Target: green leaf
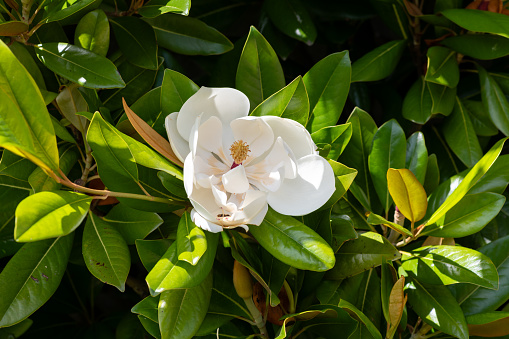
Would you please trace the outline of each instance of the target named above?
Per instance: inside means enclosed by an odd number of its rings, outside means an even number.
[[[192,265],[196,265],[207,249],[207,242],[204,231],[199,227],[194,224],[188,212],[184,212],[180,220],[177,233],[177,252],[178,260],[184,261],[189,263]]]
[[[374,186],[380,200],[386,213],[388,213],[389,209],[392,204],[392,200],[389,194],[387,183],[387,172],[389,168],[401,169],[405,167],[406,145],[406,138],[403,130],[396,120],[390,120],[380,127],[374,136],[371,152],[369,156],[369,169]]]
[[[430,225],[443,219],[446,213],[462,199],[472,186],[474,186],[479,180],[490,168],[498,157],[507,138],[505,138],[497,142],[481,159],[469,172],[454,191],[447,198],[444,202],[432,215],[426,224]]]
[[[422,320],[436,329],[461,339],[467,339],[469,338],[467,325],[463,313],[461,309],[449,290],[445,286],[435,285],[426,285],[412,278],[405,288],[408,295],[408,300],[413,309],[422,319]]]
[[[414,174],[421,184],[424,184],[426,174],[427,170],[428,160],[428,154],[424,138],[423,132],[415,132],[407,139],[406,158],[406,162],[405,167],[409,169]]]
[[[310,106],[310,114],[308,123],[306,127],[312,133],[329,126],[335,126],[341,114],[347,98],[350,86],[351,70],[349,55],[348,51],[331,54],[318,62],[302,77],[308,93]]]
[[[118,45],[124,56],[133,64],[139,67],[155,70],[158,70],[158,58],[157,51],[156,36],[150,24],[136,17],[130,16],[123,16],[111,20],[112,25]]]
[[[402,226],[395,223],[391,222],[380,216],[372,212],[371,212],[368,217],[367,222],[372,225],[383,225],[388,227],[398,232],[398,233],[406,235],[410,237],[414,235],[408,230]]]
[[[459,26],[473,32],[490,33],[500,35],[509,39],[509,20],[505,14],[493,13],[488,11],[467,9],[449,9],[441,12],[443,13],[441,14]]]
[[[91,51],[101,56],[106,57],[109,48],[110,38],[110,28],[107,16],[103,10],[97,9],[86,14],[79,22],[75,30],[74,41],[77,46]]]
[[[138,10],[138,14],[150,18],[158,16],[165,13],[175,13],[187,16],[189,12],[191,5],[191,0],[151,0],[145,4]]]
[[[317,35],[316,28],[305,6],[301,2],[300,0],[273,0],[264,4],[268,15],[271,20],[278,29],[287,35],[303,42],[310,46],[314,43]]]
[[[131,208],[128,206],[121,203],[114,206],[108,214],[102,220],[115,228],[123,237],[128,245],[133,245],[139,239],[143,239],[163,223],[162,218],[155,213],[136,210]]]
[[[174,241],[166,239],[148,240],[139,240],[139,239],[135,241],[137,251],[141,261],[146,270],[150,271],[166,252],[170,246]]]
[[[405,40],[395,40],[378,47],[363,56],[352,64],[352,82],[377,81],[386,78],[394,71],[405,48],[406,42]]]
[[[432,82],[426,82],[428,89],[432,102],[431,113],[434,114],[440,113],[441,114],[447,116],[452,112],[455,102],[456,94],[457,90],[456,87],[452,88],[447,86],[440,85]],[[427,93],[424,94],[427,95]]]
[[[268,115],[277,116],[294,120],[303,125],[307,122],[309,110],[309,101],[305,86],[300,75],[288,85],[272,95],[261,103],[252,111],[251,115],[256,116],[263,116]]]
[[[482,229],[499,213],[503,206],[506,199],[500,194],[484,192],[476,194],[468,194],[446,213],[443,220],[436,224],[436,229],[434,225],[430,225],[421,233],[424,235],[429,235],[437,237],[452,238],[458,238],[477,233]]]
[[[436,154],[431,154],[428,158],[426,173],[426,176],[424,182],[424,187],[426,191],[428,196],[437,188],[440,182],[440,175]]]
[[[91,203],[92,197],[79,193],[64,191],[56,191],[54,192],[42,192],[29,196],[20,203],[16,209],[16,226],[14,234],[16,240],[22,242],[28,242],[41,240],[66,235],[70,233],[79,226],[85,217]]]
[[[326,275],[327,278],[334,279],[341,279],[361,273],[371,268],[381,265],[382,261],[389,260],[397,260],[401,256],[396,248],[385,238],[379,234],[371,232],[360,233],[358,238],[347,242],[341,246],[336,255],[336,265]]]
[[[283,286],[286,277],[291,267],[272,256],[268,251],[262,249],[262,265],[264,273],[265,280],[269,288],[269,295],[270,305],[273,307],[277,306],[280,302],[279,298],[277,298],[278,295]]]
[[[490,168],[486,173],[468,192],[468,194],[472,194],[484,192],[490,192],[502,194],[505,190],[509,182],[509,174],[506,170],[509,165],[509,155],[503,155],[498,157]]]
[[[47,108],[35,82],[30,75],[2,40],[0,44],[0,89],[0,127],[0,147],[3,147],[20,156],[26,157],[48,172],[50,169],[57,172],[59,167],[58,162],[58,153],[55,134]]]
[[[276,54],[270,45],[254,26],[252,26],[240,58],[236,75],[236,88],[246,94],[249,99],[251,108],[255,108],[267,98],[281,89],[285,86],[285,81],[282,68]]]
[[[507,38],[495,35],[487,34],[464,34],[446,38],[440,43],[459,53],[481,60],[490,60],[500,58],[509,55],[509,42]]]
[[[459,81],[459,70],[455,52],[447,48],[439,46],[434,46],[429,48],[427,53],[428,63],[427,71],[425,77],[425,81],[431,82],[452,88],[456,87]]]
[[[33,57],[29,52],[26,46],[18,42],[13,41],[9,46],[9,47],[12,52],[25,68],[34,80],[38,86],[41,91],[46,89],[45,81],[42,74]]]
[[[353,222],[349,216],[345,215],[332,215],[330,218],[330,223],[332,238],[332,245],[333,251],[336,252],[342,245],[345,242],[352,239],[356,239],[358,236],[357,232],[355,231]]]
[[[87,267],[94,276],[101,281],[116,287],[123,293],[125,289],[125,283],[130,269],[131,261],[129,250],[125,241],[120,233],[113,227],[92,213],[89,214],[83,233],[83,240],[82,244],[83,252],[83,257]]]
[[[484,107],[483,103],[481,101],[466,100],[462,101],[464,106],[468,113],[476,134],[479,136],[493,136],[498,134],[498,129],[493,123],[490,118],[489,113]]]
[[[290,216],[282,215],[270,209],[269,209],[263,222],[258,226],[254,226],[250,227],[250,232],[260,244],[264,248],[277,259],[291,266],[299,269],[315,271],[324,271],[333,267],[335,259],[331,247],[315,232],[300,222]]]
[[[125,87],[125,83],[120,76],[114,64],[109,60],[86,49],[65,43],[45,43],[34,46],[37,55],[43,64],[51,70],[61,76],[75,83],[88,88],[116,88]]]
[[[338,162],[332,160],[328,160],[333,170],[335,178],[335,191],[329,199],[319,210],[323,210],[331,208],[347,191],[353,182],[358,172],[354,169],[346,166]]]
[[[76,24],[81,17],[82,17],[84,13],[91,11],[95,9],[101,4],[101,0],[82,0],[80,1],[76,1],[72,3],[67,1],[54,1],[50,2],[47,8],[48,15],[47,22],[60,21],[60,25]]]
[[[214,28],[197,19],[176,14],[167,13],[156,17],[144,19],[154,28],[158,45],[169,50],[180,54],[191,55],[215,55],[224,53],[229,51],[233,48],[233,44],[222,34]]]
[[[158,322],[158,304],[161,297],[156,297],[148,296],[131,308],[131,312],[133,313],[142,315],[155,322]]]
[[[470,285],[454,285],[454,289],[456,297],[465,315],[470,315],[485,312],[495,311],[509,299],[509,254],[507,250],[509,243],[509,236],[505,236],[490,243],[477,250],[490,258],[497,269],[499,277],[499,286],[498,290],[488,289],[483,287]]]
[[[467,316],[466,319],[469,329],[469,333],[471,336],[475,335],[479,336],[496,337],[500,337],[509,335],[509,312],[491,312],[487,313],[484,313]]]
[[[356,184],[361,188],[366,195],[367,201],[370,205],[374,198],[371,194],[372,190],[372,184],[368,168],[368,155],[370,154],[373,137],[377,131],[377,127],[371,116],[366,112],[356,107],[346,122],[352,123],[352,137],[345,149],[339,160],[347,166],[357,169],[358,173],[354,182]]]
[[[142,315],[138,315],[138,318],[145,330],[152,336],[157,339],[161,339],[161,335],[158,322],[155,322],[146,317]]]
[[[163,339],[190,338],[197,332],[206,315],[211,296],[213,280],[211,272],[198,286],[191,288],[169,290],[162,293],[160,299],[158,307],[158,320]]]
[[[160,99],[163,116],[165,117],[174,112],[179,112],[183,104],[194,94],[200,89],[194,82],[184,75],[168,68],[164,72],[164,76],[161,88],[161,99]]]
[[[0,338],[5,339],[3,338],[10,339],[17,338],[24,334],[31,326],[34,322],[30,319],[26,319],[15,325],[0,329]]]
[[[482,152],[481,147],[468,113],[458,97],[456,97],[456,103],[452,115],[448,118],[443,127],[443,134],[448,145],[458,158],[468,167],[470,167],[477,163],[482,156]]]
[[[177,242],[173,243],[162,257],[156,264],[149,273],[146,278],[150,291],[151,295],[157,295],[166,290],[191,288],[200,284],[206,277],[210,271],[215,257],[218,239],[218,234],[209,232],[205,232],[207,243],[207,249],[196,265],[192,265],[186,261],[178,260],[178,248]]]
[[[482,100],[485,108],[488,111],[493,123],[504,135],[509,136],[509,103],[497,82],[493,78],[484,68],[477,66],[479,73]]]
[[[19,35],[28,30],[29,27],[27,23],[20,21],[8,21],[10,22],[0,23],[0,36],[15,36]]]
[[[376,327],[368,317],[361,311],[356,307],[347,301],[343,299],[339,302],[338,306],[348,311],[354,319],[358,319],[367,329],[372,337],[376,339],[383,339],[380,333]],[[358,330],[361,331],[363,330]]]
[[[430,118],[433,112],[433,101],[428,83],[421,77],[411,86],[404,99],[403,103],[402,114],[404,118],[418,124],[425,124]]]
[[[347,123],[340,125],[325,127],[311,134],[312,139],[318,148],[325,149],[326,147],[330,147],[328,153],[323,157],[336,161],[344,150],[349,142],[352,136],[352,127],[351,123]]]
[[[477,251],[467,248],[459,246],[453,246],[441,245],[422,247],[408,252],[404,252],[401,259],[403,269],[421,282],[436,285],[447,285],[459,283],[469,283],[493,289],[498,289],[498,276],[496,268],[488,257]]]
[[[10,260],[0,274],[0,288],[2,295],[0,302],[0,327],[9,326],[22,321],[42,306],[53,294],[57,289],[64,274],[70,252],[72,247],[73,235],[25,244]]]

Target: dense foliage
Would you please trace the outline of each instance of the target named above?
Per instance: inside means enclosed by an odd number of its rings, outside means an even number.
[[[509,207],[506,203],[509,155],[504,155],[505,136],[509,136],[509,11],[502,0],[357,0],[262,0],[148,0],[0,0],[0,338],[189,338],[193,337],[350,338],[509,337]],[[202,204],[191,195],[187,160],[177,150],[175,135],[168,136],[164,121],[171,113],[184,111],[183,106],[202,86],[235,88],[246,95],[252,121],[296,121],[307,129],[299,139],[290,133],[280,142],[287,164],[298,163],[297,177],[309,181],[309,192],[329,190],[325,204],[315,207],[319,195],[302,193],[303,180],[292,192],[269,188],[268,210],[255,226],[254,214],[241,220],[250,229],[225,227],[222,232],[209,232],[195,214]],[[307,156],[334,174],[335,193],[320,174],[300,171]],[[304,138],[312,138],[321,157],[311,154],[295,156]],[[183,134],[186,154],[208,144]],[[311,212],[287,211],[281,207],[307,201]],[[289,176],[288,170],[275,170],[270,177]],[[199,121],[193,130],[207,136]],[[230,214],[217,214],[218,220],[229,221]],[[231,164],[231,172],[246,158]]]

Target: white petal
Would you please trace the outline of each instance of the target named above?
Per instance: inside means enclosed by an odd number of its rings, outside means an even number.
[[[318,155],[312,154],[299,159],[297,163],[298,175],[295,179],[285,179],[282,185],[278,191],[269,193],[267,199],[268,203],[273,209],[282,214],[296,216],[304,215],[316,210],[328,201],[335,190],[335,180],[333,171],[330,165],[325,159]]]
[[[261,209],[259,213],[252,218],[249,222],[249,224],[259,226],[263,221],[268,210],[268,204],[264,204],[266,205]]]
[[[211,117],[201,124],[198,129],[197,142],[197,147],[201,148],[206,151],[217,154],[219,153],[220,149],[222,149],[222,124],[220,120],[216,117]]]
[[[212,88],[202,87],[199,91],[189,98],[183,105],[177,118],[177,128],[180,134],[185,140],[189,141],[189,136],[193,125],[197,116],[203,113],[203,121],[213,116],[218,117],[224,125],[228,126],[232,120],[242,117],[247,116],[249,112],[249,99],[241,92],[232,88]]]
[[[249,182],[247,178],[244,166],[240,165],[232,169],[223,175],[222,180],[225,190],[231,193],[242,193],[246,192],[249,188]]]
[[[176,113],[172,113],[165,118],[165,125],[169,140],[172,148],[175,154],[180,161],[184,162],[184,160],[190,151],[188,142],[182,138],[177,129],[176,123],[177,117],[179,113],[175,112]]]
[[[211,222],[215,222],[218,214],[222,213],[222,209],[220,207],[217,203],[211,189],[199,187],[195,187],[192,194],[189,197],[190,200],[193,206],[199,214],[207,220]]]
[[[193,209],[190,214],[191,218],[196,225],[201,228],[205,230],[209,231],[213,233],[217,233],[223,231],[223,227],[220,226],[209,221],[204,218],[194,209]]]
[[[244,215],[245,223],[259,225],[263,219],[268,209],[267,200],[267,196],[265,192],[254,190],[250,190],[246,193],[241,209]],[[261,215],[263,212],[263,216]]]
[[[205,159],[199,156],[195,157],[193,162],[194,168],[195,183],[203,187],[210,188],[210,184],[216,185],[220,183],[222,174],[229,170],[229,167],[228,167],[220,161],[215,158],[211,153],[205,154],[208,157]]]
[[[245,142],[249,145],[250,152],[249,153],[249,158],[255,158],[266,152],[272,145],[274,141],[274,135],[270,126],[259,117],[244,117],[232,121],[230,124],[235,140],[241,140]]]
[[[280,136],[290,148],[297,159],[310,154],[316,154],[316,147],[308,131],[300,124],[292,120],[273,116],[263,116],[262,119],[272,128],[275,138]]]
[[[189,198],[192,195],[194,186],[195,179],[194,174],[194,165],[193,158],[191,153],[189,153],[185,159],[184,163],[183,172],[183,177],[184,187],[186,192]]]

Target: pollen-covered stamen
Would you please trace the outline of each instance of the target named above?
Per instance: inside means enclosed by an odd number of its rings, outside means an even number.
[[[241,164],[247,158],[250,151],[248,144],[244,142],[241,140],[237,140],[231,145],[230,149],[229,149],[231,153],[230,153],[234,161],[234,162],[231,167],[232,169],[236,167]]]

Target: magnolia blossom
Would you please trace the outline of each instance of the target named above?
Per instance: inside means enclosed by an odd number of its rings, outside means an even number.
[[[292,120],[273,116],[254,117],[249,115],[249,100],[242,92],[231,88],[202,88],[186,101],[179,112],[173,113],[166,117],[165,124],[173,151],[184,164],[184,184],[186,192],[194,208],[191,213],[192,220],[200,227],[211,232],[219,232],[226,228],[242,227],[248,231],[247,224],[258,225],[264,220],[269,205],[276,211],[282,214],[295,216],[308,214],[322,206],[331,196],[335,189],[335,181],[332,169],[328,162],[319,155],[308,131],[300,124]]]

